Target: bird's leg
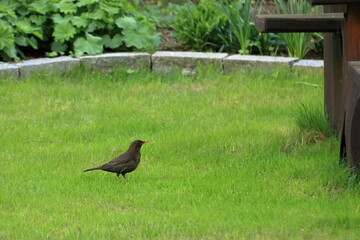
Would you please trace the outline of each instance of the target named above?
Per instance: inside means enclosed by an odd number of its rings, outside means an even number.
[[[120,173],[116,173],[117,177],[119,177]]]
[[[127,178],[125,177],[125,173],[122,173],[122,175],[127,182]]]

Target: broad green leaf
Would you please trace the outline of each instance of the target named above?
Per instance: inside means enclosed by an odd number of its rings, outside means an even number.
[[[81,0],[79,1],[75,4],[79,7],[80,7],[92,4],[96,2],[98,2],[98,0]]]
[[[41,39],[43,39],[43,31],[41,26],[32,25],[30,21],[21,20],[16,22],[15,25],[20,32],[26,34],[32,34]]]
[[[96,10],[92,13],[89,14],[89,17],[95,20],[99,20],[104,19],[106,15],[105,11],[101,10],[102,9],[98,9]]]
[[[14,45],[15,37],[14,39],[14,34],[11,28],[12,27],[8,27],[2,26],[0,24],[0,50],[4,49],[5,48],[10,47]]]
[[[139,14],[137,14],[135,20],[136,18],[137,23],[141,25],[145,24],[149,29],[150,30],[153,32],[157,31],[156,30],[156,26],[148,21],[147,17],[143,15]]]
[[[41,14],[44,15],[50,11],[51,9],[51,5],[50,7],[49,1],[45,0],[39,0],[31,3],[30,6],[31,10],[33,10],[33,11]]]
[[[138,26],[138,28],[136,29],[139,34],[142,35],[150,35],[152,34],[150,30],[145,24],[139,23]]]
[[[4,2],[6,1],[0,1],[0,13],[5,13],[4,16],[16,17],[16,15],[15,11],[17,7],[16,5],[7,5],[9,4]]]
[[[13,46],[7,47],[3,49],[7,56],[11,59],[15,59],[17,62],[19,59],[19,57],[17,55],[17,51],[14,45]]]
[[[20,8],[16,9],[17,16],[20,16],[25,17],[28,13],[28,9],[26,8]]]
[[[43,38],[43,31],[41,27],[36,27],[32,33],[32,34],[42,40]]]
[[[25,35],[21,35],[15,38],[15,43],[19,46],[28,46],[28,37],[24,36]]]
[[[43,37],[43,31],[42,27],[38,26],[34,27],[32,34],[37,37],[41,39],[42,41]]]
[[[21,4],[20,5],[19,1],[9,0],[1,0],[0,3],[0,7],[3,7],[9,10],[16,10]]]
[[[39,26],[39,25],[43,24],[46,20],[46,17],[45,16],[35,15],[31,15],[29,18],[31,22]]]
[[[122,39],[125,43],[127,47],[135,47],[138,49],[144,49],[148,47],[149,46],[149,42],[147,39],[140,36],[139,36],[137,32],[132,30],[126,30],[124,31],[123,32],[124,35],[123,35]]]
[[[104,43],[104,47],[114,49],[118,47],[122,44],[122,38],[121,34],[116,34],[112,39],[109,35],[105,35],[103,38]]]
[[[121,4],[122,5],[121,7],[124,12],[135,13],[137,12],[136,8],[131,4],[127,1]]]
[[[151,48],[160,46],[161,42],[162,42],[161,38],[159,34],[154,34],[151,36],[152,46],[148,46]]]
[[[89,13],[90,12],[84,12],[82,13],[81,13],[80,17],[88,20],[91,19]]]
[[[62,53],[60,52],[65,52],[67,49],[67,44],[65,43],[57,42],[53,42],[51,45],[51,49],[53,52]]]
[[[86,35],[86,39],[82,37],[78,38],[74,43],[74,48],[76,56],[77,55],[82,55],[86,53],[91,54],[99,54],[103,52],[103,41],[101,37],[97,37],[87,33]]]
[[[38,49],[38,42],[34,37],[30,37],[28,40],[29,45],[33,48],[36,49]]]
[[[105,23],[100,21],[95,20],[93,21],[88,25],[87,32],[92,32],[99,29],[104,29],[106,27]]]
[[[53,34],[52,34],[55,40],[56,41],[63,42],[68,40],[72,38],[76,33],[76,29],[69,23],[62,23],[64,24],[59,24],[55,25]]]
[[[137,23],[135,19],[131,17],[121,17],[123,18],[118,18],[115,22],[115,24],[119,27],[127,30],[129,29],[133,29],[133,30],[137,28]]]
[[[53,51],[54,52],[49,52],[45,54],[47,57],[57,57],[59,54],[58,53]]]
[[[60,12],[66,13],[64,14],[72,13],[76,13],[77,9],[77,7],[74,3],[73,0],[62,0],[58,3],[54,5],[59,9]]]
[[[26,34],[32,34],[34,32],[34,28],[33,27],[29,21],[21,20],[23,21],[18,21],[14,24],[16,25],[17,29]]]
[[[84,18],[82,18],[78,16],[74,16],[71,20],[71,23],[75,26],[79,28],[82,27],[86,27],[88,24],[88,20]]]
[[[121,28],[122,28],[122,35],[123,33],[122,39],[125,43],[127,47],[135,47],[138,49],[146,49],[151,48],[159,44],[160,40],[159,36],[153,34],[150,30],[145,24],[136,22],[135,18],[129,17],[124,17],[116,20],[116,25]]]
[[[106,1],[102,1],[101,3],[100,1],[100,8],[111,15],[113,15],[119,13],[119,9],[120,10],[118,5],[112,6],[111,6],[109,2],[108,4]]]
[[[59,24],[69,23],[72,20],[73,16],[71,15],[66,15],[63,17],[59,14],[54,14],[52,18],[54,23]]]

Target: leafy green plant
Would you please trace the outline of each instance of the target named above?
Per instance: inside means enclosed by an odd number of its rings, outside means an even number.
[[[221,44],[221,39],[218,34],[216,27],[221,29],[225,26],[227,19],[225,15],[221,13],[219,9],[214,6],[215,0],[201,0],[198,5],[192,3],[184,5],[179,8],[173,13],[176,17],[174,19],[172,24],[170,25],[173,29],[173,33],[178,40],[179,41],[183,42],[185,46],[194,50],[202,50],[217,49]]]
[[[168,3],[170,4],[162,5],[146,5],[142,6],[137,9],[140,14],[144,16],[151,23],[155,26],[159,28],[168,28],[172,24],[174,19],[176,18],[176,14],[173,14],[178,11],[182,6],[178,4]]]
[[[304,58],[304,57],[311,48],[311,43],[310,41],[312,37],[312,33],[282,33],[280,35],[286,43],[287,48],[289,56],[292,57]],[[277,13],[280,14],[303,14],[311,12],[311,6],[308,2],[304,1],[290,0],[287,1],[283,0],[274,1]]]
[[[0,3],[0,55],[4,60],[19,59],[18,55],[25,56],[25,50],[29,48],[37,50],[39,48],[40,42],[46,41],[49,34],[47,26],[49,22],[45,15],[46,12],[51,11],[51,3],[47,1],[31,1],[27,0],[21,1],[1,0]]]
[[[174,17],[172,25],[176,38],[180,41],[184,43],[185,47],[196,50],[208,51],[209,50],[214,51],[247,54],[260,54],[275,55],[277,51],[282,50],[284,43],[279,39],[279,35],[273,34],[259,34],[254,25],[254,20],[255,14],[259,12],[261,1],[241,0],[232,1],[224,0],[220,1],[202,0],[198,5],[194,4],[184,5],[177,8],[174,12]]]
[[[279,34],[271,33],[264,33],[260,34],[258,33],[253,35],[251,44],[251,53],[255,54],[266,55],[272,55],[277,56],[280,52],[284,52],[286,49],[286,45],[285,43]]]
[[[127,47],[134,47],[138,49],[150,49],[154,44],[158,45],[160,40],[160,39],[158,35],[153,35],[151,31],[148,26],[142,23],[131,17],[121,17],[123,18],[118,18],[115,23],[119,28],[123,29],[122,34],[123,32],[123,37],[118,37],[125,43]]]
[[[67,46],[74,50],[76,55],[82,55],[86,53],[91,54],[97,54],[102,52],[104,47],[111,50],[124,50],[124,44],[126,48],[144,49],[148,49],[159,44],[159,36],[153,33],[154,28],[144,18],[137,14],[134,8],[128,1],[122,0],[87,1],[83,0],[75,4],[69,4],[69,0],[62,0],[56,5],[60,13],[55,14],[52,18],[55,24],[53,36],[58,45],[62,49],[52,48],[53,51],[58,52]],[[130,14],[126,17],[125,13]]]
[[[254,25],[254,20],[256,11],[257,12],[259,1],[255,1],[254,7],[252,7],[252,0],[238,0],[234,1],[224,0],[217,5],[222,12],[228,17],[229,25],[230,29],[234,34],[236,38],[235,39],[240,47],[239,53],[244,54],[250,54],[250,48],[252,45],[251,40],[251,36],[254,31],[256,31]]]
[[[40,53],[48,52],[48,56],[52,56],[75,53],[77,55],[102,53],[105,49],[109,51],[138,50],[149,50],[159,45],[160,41],[160,37],[156,34],[154,34],[155,28],[145,17],[137,13],[134,7],[126,0],[50,0],[52,1],[40,0],[33,1],[27,0],[22,1],[0,0],[0,56],[5,60],[13,59],[17,60],[21,57],[26,57],[27,53],[37,51]]]

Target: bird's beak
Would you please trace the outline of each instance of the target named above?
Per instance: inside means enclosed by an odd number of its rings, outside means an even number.
[[[144,141],[141,143],[145,144],[143,143],[148,143],[148,141]]]

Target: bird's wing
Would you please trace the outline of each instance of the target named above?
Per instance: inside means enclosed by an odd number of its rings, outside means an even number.
[[[134,164],[135,160],[131,155],[125,154],[123,154],[115,158],[109,162],[101,166],[101,169],[104,170],[114,172],[120,172],[125,171],[123,170],[129,167],[127,166]]]
[[[126,153],[124,153],[119,156],[113,159],[109,162],[106,164],[113,165],[117,165],[126,164],[131,162],[135,160],[132,156]]]
[[[119,156],[113,159],[109,162],[99,167],[101,169],[107,171],[120,173],[130,168],[136,168],[137,164],[136,163],[136,159],[133,155],[128,153],[127,151]]]

